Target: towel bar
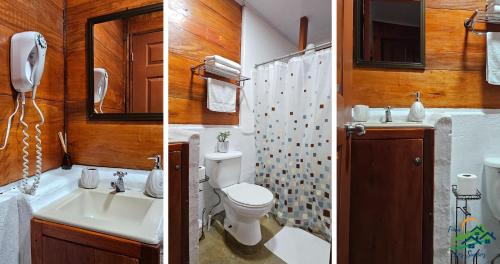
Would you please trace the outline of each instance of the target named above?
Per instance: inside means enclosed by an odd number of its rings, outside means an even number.
[[[241,88],[241,83],[245,81],[250,80],[250,79],[251,78],[240,75],[235,75],[213,69],[213,72],[210,72],[206,71],[206,67],[205,63],[200,64],[195,66],[191,66],[191,70],[192,74],[197,75],[204,79],[205,79],[209,78],[205,76],[206,72],[219,76],[232,80],[237,82],[239,87]]]
[[[485,30],[483,31],[479,31],[475,29],[475,25],[477,22],[489,24],[495,24],[500,25],[500,12],[494,12],[494,7],[495,7],[494,3],[492,4],[486,4],[484,10],[482,10],[476,9],[471,16],[467,18],[464,22],[464,27],[468,30],[477,35],[485,35],[485,34],[490,31]],[[489,10],[493,7],[493,11]]]

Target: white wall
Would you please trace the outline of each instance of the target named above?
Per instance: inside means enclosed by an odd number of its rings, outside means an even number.
[[[255,173],[256,156],[254,134],[253,105],[254,99],[252,80],[246,82],[241,92],[240,105],[240,124],[237,126],[213,126],[191,125],[172,125],[168,126],[194,131],[200,133],[200,164],[204,164],[204,154],[215,151],[216,141],[216,135],[220,132],[229,130],[232,133],[229,139],[230,143],[230,149],[235,150],[240,150],[243,154],[240,181],[245,182],[254,183]],[[245,76],[252,77],[252,72],[256,63],[262,62],[277,57],[282,56],[295,50],[295,45],[290,42],[254,11],[250,8],[244,6],[242,21],[242,45],[241,49],[242,73]],[[216,203],[217,199],[208,183],[200,184],[199,204],[198,209],[200,217],[203,208],[208,208]],[[223,209],[220,205],[215,211],[217,212]]]
[[[242,74],[245,76],[252,76],[255,64],[267,61],[287,54],[296,51],[296,46],[275,29],[250,6],[243,7],[242,28],[242,45],[241,49],[242,65]],[[254,127],[253,108],[254,104],[253,81],[251,80],[245,83],[242,95],[240,109],[241,126],[243,131],[247,133],[253,132]]]

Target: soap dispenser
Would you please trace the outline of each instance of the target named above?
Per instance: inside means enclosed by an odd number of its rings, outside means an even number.
[[[425,116],[425,109],[422,103],[420,98],[421,96],[420,92],[417,92],[416,95],[416,100],[412,105],[408,116],[408,120],[410,121],[417,122],[421,122],[424,120]]]
[[[154,198],[163,198],[163,172],[161,164],[161,155],[156,155],[153,157],[147,158],[155,161],[155,166],[151,172],[150,173],[147,180],[145,190],[145,194]]]

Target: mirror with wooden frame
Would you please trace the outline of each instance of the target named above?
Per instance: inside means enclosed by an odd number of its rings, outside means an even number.
[[[360,66],[390,68],[411,68],[422,69],[425,65],[425,7],[424,0],[356,0],[355,3],[355,65]]]
[[[163,120],[163,4],[157,4],[88,19],[86,40],[88,89],[87,110],[89,120]]]

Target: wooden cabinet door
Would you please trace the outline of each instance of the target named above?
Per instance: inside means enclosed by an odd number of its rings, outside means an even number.
[[[94,250],[91,248],[61,240],[48,237],[43,237],[43,264],[94,264]]]
[[[182,205],[181,188],[181,161],[182,155],[181,151],[169,151],[168,176],[168,182],[169,194],[168,200],[169,206],[168,237],[169,241],[168,245],[169,249],[169,263],[173,263],[178,264],[182,263],[181,247],[182,245],[181,241],[183,239],[181,230],[182,218],[181,203]]]
[[[125,256],[113,253],[107,251],[99,250],[95,249],[94,254],[95,259],[94,263],[97,264],[111,264],[109,263],[118,264],[139,264],[139,260],[138,259]]]
[[[337,178],[337,262],[340,264],[348,264],[349,246],[349,237],[350,183],[350,143],[351,139],[346,134],[345,124],[350,121],[351,113],[352,64],[353,34],[353,0],[338,0],[337,3],[337,70],[337,110]]]
[[[139,264],[139,260],[137,259],[106,251],[100,250],[70,242],[48,237],[43,237],[43,263],[46,264],[111,264],[109,263],[118,264]]]
[[[416,162],[416,158],[423,158],[424,145],[422,139],[361,139],[352,141],[350,219],[350,264],[402,264],[422,264],[423,252],[422,248],[423,238],[423,173],[423,164]]]
[[[189,187],[189,144],[185,143],[171,143],[168,147],[169,156],[168,167],[168,205],[169,214],[168,221],[168,245],[169,249],[168,256],[169,263],[176,264],[188,264],[189,263]]]

